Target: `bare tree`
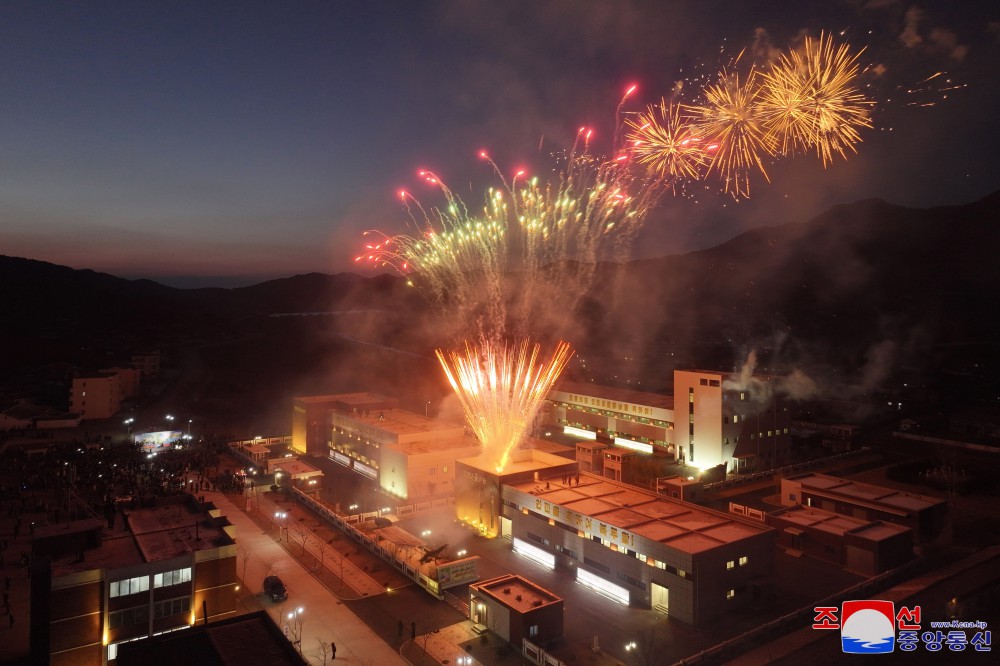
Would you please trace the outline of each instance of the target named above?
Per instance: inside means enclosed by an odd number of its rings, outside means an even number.
[[[320,666],[327,666],[330,655],[330,644],[326,641],[320,638],[316,638],[316,640],[318,647],[316,654],[320,662]]]

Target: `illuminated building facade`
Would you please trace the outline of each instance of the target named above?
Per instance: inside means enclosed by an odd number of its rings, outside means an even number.
[[[590,473],[558,475],[502,484],[501,491],[503,519],[510,521],[513,550],[544,565],[574,570],[580,583],[623,604],[657,610],[692,625],[702,625],[732,609],[746,605],[770,585],[775,531],[762,523],[682,502]]]
[[[526,579],[512,573],[469,585],[469,612],[471,621],[489,628],[502,639],[514,645],[520,646],[524,638],[538,645],[544,645],[563,636],[564,632],[563,622],[564,610],[563,599]]]
[[[236,613],[237,585],[235,530],[214,508],[205,509],[188,495],[177,502],[160,501],[156,507],[130,511],[127,521],[120,518],[117,527],[101,538],[101,522],[94,520],[36,529],[31,577],[31,618],[30,637],[32,653],[40,662],[55,665],[99,665],[115,662],[119,644],[190,627],[196,618],[218,619]]]
[[[674,395],[667,396],[588,384],[565,382],[549,393],[548,425],[561,427],[565,433],[634,450],[640,453],[666,455],[705,470],[723,465],[728,472],[740,473],[775,467],[785,459],[790,447],[790,414],[780,395],[767,389],[772,378],[758,375],[752,378],[754,390],[733,386],[728,374],[710,371],[676,370],[674,374]]]
[[[396,409],[399,401],[377,394],[362,392],[358,393],[309,396],[301,396],[293,398],[292,430],[292,449],[301,454],[328,455],[329,413],[335,411],[347,414],[362,414],[375,410]]]
[[[331,410],[327,412],[329,437],[326,455],[335,462],[376,483],[380,489],[396,497],[409,500],[453,495],[456,460],[478,454],[481,448],[476,440],[466,436],[463,425],[447,423],[395,408],[364,408],[350,411]]]

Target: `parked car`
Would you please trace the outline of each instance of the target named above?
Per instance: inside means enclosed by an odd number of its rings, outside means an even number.
[[[270,600],[275,602],[279,601],[283,601],[287,599],[287,590],[284,584],[278,576],[270,575],[265,578],[263,584],[263,592]]]

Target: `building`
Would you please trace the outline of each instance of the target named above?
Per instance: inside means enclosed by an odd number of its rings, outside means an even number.
[[[70,399],[70,410],[80,415],[83,420],[104,419],[109,418],[120,411],[122,394],[120,379],[117,373],[98,373],[73,378]]]
[[[141,372],[138,368],[132,367],[112,367],[99,370],[103,374],[113,374],[118,376],[120,395],[120,402],[135,397],[139,394],[141,377]]]
[[[267,461],[267,474],[274,474],[274,479],[276,484],[283,487],[290,486],[297,488],[303,492],[312,492],[320,490],[322,486],[323,472],[310,464],[295,457],[284,457],[282,458],[275,458]]]
[[[563,599],[524,578],[513,574],[508,574],[469,585],[469,618],[478,625],[482,625],[513,645],[520,647],[524,638],[538,645],[545,645],[563,636],[563,618],[564,614]]]
[[[292,433],[292,448],[300,454],[328,455],[330,420],[329,415],[332,410],[346,414],[362,414],[378,411],[396,409],[398,405],[398,400],[371,393],[353,393],[312,396],[293,397]]]
[[[209,621],[235,614],[237,589],[235,532],[233,526],[211,505],[202,505],[189,495],[158,499],[157,507],[138,509],[105,529],[97,519],[36,528],[32,550],[30,639],[32,652],[40,663],[78,665],[114,663],[120,644],[191,627],[197,619]]]
[[[899,566],[913,558],[913,532],[910,528],[883,521],[873,521],[855,518],[810,507],[796,505],[766,515],[767,524],[775,528],[778,534],[778,545],[837,565],[851,572],[870,577]]]
[[[674,455],[674,397],[624,389],[571,382],[563,382],[549,392],[548,400],[547,423],[562,425],[565,432],[590,439],[598,438],[604,442],[649,453]]]
[[[947,503],[942,499],[849,480],[823,474],[811,473],[781,479],[781,501],[784,506],[801,505],[869,521],[885,521],[905,526],[913,530],[918,542],[927,542],[936,537],[944,525],[947,513]]]
[[[549,393],[548,424],[561,427],[565,433],[634,450],[642,454],[667,455],[705,471],[716,467],[736,474],[779,466],[786,458],[790,448],[790,413],[779,393],[770,389],[775,378],[761,375],[738,379],[727,373],[696,370],[675,370],[673,375],[674,395],[668,396],[594,385],[565,382]]]
[[[197,624],[187,631],[169,633],[141,641],[127,643],[120,646],[117,662],[119,666],[174,666],[178,664],[243,664],[262,663],[271,666],[305,666],[309,663],[296,649],[266,612],[261,610],[236,617],[205,624]]]
[[[456,518],[477,527],[482,534],[510,539],[515,552],[551,568],[560,567],[574,572],[580,583],[623,604],[658,610],[690,624],[701,625],[733,608],[746,605],[770,584],[775,531],[764,524],[668,498],[593,473],[579,472],[576,464],[554,456],[522,451],[502,473],[496,473],[488,459],[480,458],[459,461],[456,483]]]
[[[161,355],[159,350],[153,352],[133,355],[130,360],[131,365],[140,371],[141,377],[147,379],[155,379],[159,377],[161,368]]]
[[[424,498],[451,496],[454,492],[455,460],[479,454],[480,448],[478,441],[466,435],[464,426],[441,421],[395,408],[364,408],[328,411],[329,424],[328,457],[337,463],[374,482],[383,491],[397,498],[409,500]],[[370,394],[352,394],[362,396]]]

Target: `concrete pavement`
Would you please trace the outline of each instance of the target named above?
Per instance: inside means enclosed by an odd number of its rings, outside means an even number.
[[[237,558],[238,575],[245,576],[244,582],[261,600],[261,605],[281,628],[287,626],[291,639],[299,638],[303,655],[312,664],[330,664],[329,658],[324,662],[322,645],[328,656],[331,642],[337,645],[336,663],[403,665],[405,661],[349,609],[328,589],[317,582],[313,575],[227,497],[220,492],[205,491],[201,494],[214,503],[237,528],[237,547],[243,551]],[[261,596],[263,578],[269,574],[279,575],[290,592],[286,602],[272,603]],[[302,607],[301,625],[289,616]]]

